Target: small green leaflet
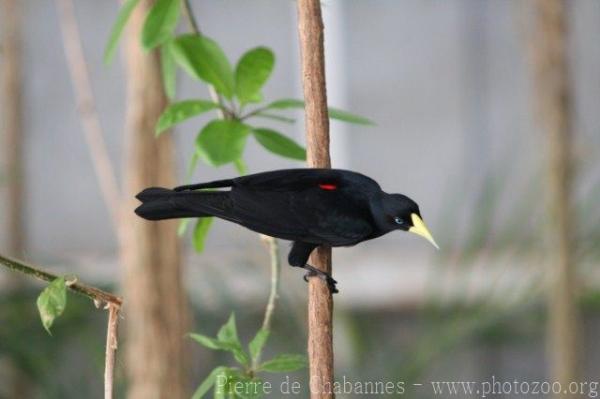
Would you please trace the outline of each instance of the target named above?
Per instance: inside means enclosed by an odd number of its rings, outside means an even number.
[[[193,394],[192,399],[200,399],[204,397],[213,386],[215,384],[217,376],[223,373],[225,367],[220,366],[214,369],[201,384]]]
[[[126,0],[123,4],[119,11],[116,21],[111,31],[107,45],[105,49],[104,56],[104,61],[106,65],[110,64],[113,58],[117,48],[120,37],[127,22],[132,12],[137,4],[138,4],[139,0]]]
[[[202,217],[197,220],[194,230],[193,235],[193,241],[194,249],[199,253],[203,252],[205,245],[206,238],[214,219],[213,217]]]
[[[209,100],[198,99],[196,100],[187,100],[174,103],[167,107],[160,116],[155,128],[156,135],[158,136],[166,130],[182,122],[183,121],[219,107],[219,105]]]
[[[268,330],[261,328],[249,344],[248,347],[250,355],[253,361],[256,361],[259,357],[267,341],[270,334]]]
[[[37,305],[43,326],[49,334],[51,334],[50,329],[55,319],[63,313],[66,307],[67,298],[66,293],[67,289],[65,279],[64,277],[59,277],[53,281],[42,291],[37,300]]]
[[[235,87],[236,95],[242,105],[251,102],[259,102],[262,98],[260,91],[263,86],[269,78],[274,67],[275,57],[272,51],[265,47],[257,47],[245,53],[240,59],[236,67],[235,74]]]
[[[237,329],[236,324],[235,317],[234,313],[231,313],[229,318],[227,322],[221,327],[217,334],[217,338],[221,341],[226,342],[232,342],[241,345],[237,333]]]
[[[247,172],[247,166],[245,162],[242,158],[240,158],[234,161],[234,165],[237,171],[240,175],[245,175]]]
[[[265,148],[275,154],[293,159],[305,161],[306,157],[306,150],[295,142],[289,138],[276,131],[264,128],[260,128],[256,129],[253,129],[252,132],[257,141]]]
[[[147,51],[152,49],[168,40],[171,36],[178,22],[180,11],[180,0],[157,0],[152,7],[145,19],[141,37],[143,48]]]
[[[210,349],[217,350],[221,350],[228,351],[232,352],[235,348],[236,344],[229,342],[224,342],[217,339],[206,336],[205,335],[192,333],[188,335],[194,340],[203,346]]]
[[[190,337],[202,345],[210,349],[227,351],[232,353],[234,357],[239,363],[245,367],[249,367],[250,363],[250,359],[247,353],[243,350],[237,334],[234,314],[232,313],[228,321],[220,328],[216,339],[200,334],[190,334]]]
[[[175,62],[170,49],[171,42],[167,40],[160,48],[161,71],[162,75],[163,85],[168,98],[172,100],[175,96],[177,77],[177,70]]]
[[[260,371],[273,372],[290,372],[299,370],[305,368],[307,365],[307,361],[306,356],[302,355],[294,354],[281,354],[261,364],[259,368]]]
[[[253,115],[255,117],[260,117],[277,121],[285,123],[293,124],[296,120],[293,118],[285,117],[280,115],[264,112],[259,112]]]
[[[178,36],[174,41],[173,48],[173,54],[175,59],[190,76],[208,83],[214,86],[217,91],[228,99],[232,98],[234,91],[234,74],[228,60],[220,46],[213,40],[205,36],[200,36],[192,34]]]
[[[241,157],[246,143],[247,136],[250,131],[250,127],[238,121],[230,120],[213,120],[204,127],[196,139],[196,146],[198,151],[204,160],[211,166],[219,166],[233,162]]]
[[[375,125],[375,123],[368,118],[350,113],[346,111],[331,107],[329,107],[328,110],[330,119],[334,119],[349,123],[365,125]],[[267,105],[266,109],[304,109],[304,101],[296,99],[280,99],[282,100],[277,100]]]
[[[243,349],[237,333],[237,329],[236,325],[235,316],[232,312],[227,322],[220,329],[217,334],[217,338],[219,341],[232,344],[234,348],[232,352],[237,361],[241,364],[245,366],[249,366],[250,360],[248,356]]]

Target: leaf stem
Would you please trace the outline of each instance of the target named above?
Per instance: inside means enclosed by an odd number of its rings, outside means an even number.
[[[198,36],[202,36],[202,33],[200,29],[197,21],[195,17],[189,0],[183,0],[183,11],[189,26],[192,32]],[[212,100],[220,105],[221,109],[216,111],[221,119],[226,119],[229,113],[225,111],[227,108],[224,103],[222,98],[216,91],[213,85],[207,85],[208,87],[209,94]]]
[[[240,121],[242,121],[258,114],[269,109],[270,104],[265,105],[267,106],[260,107],[250,112],[245,115],[239,117]]]
[[[272,237],[264,235],[260,235],[264,242],[268,245],[271,262],[271,275],[270,292],[264,315],[263,324],[262,322],[261,330],[270,332],[272,320],[277,300],[279,296],[279,285],[281,268],[281,264],[279,250],[279,245],[276,239]],[[259,368],[262,351],[262,347],[259,352],[252,362],[251,372],[254,372]]]
[[[51,282],[60,276],[56,275],[20,261],[0,255],[0,265],[1,265],[11,270],[28,275],[42,281]],[[123,301],[120,297],[114,295],[94,287],[79,283],[76,283],[68,285],[69,289],[74,292],[87,297],[97,303],[97,302],[119,306],[121,306]]]
[[[281,268],[281,264],[279,254],[279,246],[277,240],[272,237],[266,237],[265,240],[268,244],[271,261],[271,274],[270,293],[265,312],[262,327],[262,329],[269,331],[271,327],[271,324],[276,302],[279,296],[278,292]]]

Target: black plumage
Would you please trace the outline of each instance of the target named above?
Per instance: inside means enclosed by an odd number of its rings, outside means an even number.
[[[289,169],[261,173],[230,179],[177,187],[173,190],[161,188],[147,188],[136,196],[143,203],[134,211],[140,216],[149,220],[214,216],[239,224],[254,231],[293,242],[288,260],[291,265],[308,269],[310,275],[316,274],[325,279],[335,293],[335,279],[307,264],[310,253],[320,244],[334,247],[349,246],[378,237],[394,230],[412,231],[435,243],[422,222],[418,205],[412,199],[400,194],[388,194],[382,191],[378,183],[371,178],[355,172],[333,169]]]

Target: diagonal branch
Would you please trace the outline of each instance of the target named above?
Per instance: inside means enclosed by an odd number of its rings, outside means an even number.
[[[92,87],[81,41],[81,37],[75,14],[73,0],[56,0],[59,16],[65,54],[71,76],[78,109],[80,114],[86,141],[91,155],[95,171],[105,203],[111,216],[114,228],[118,232],[118,212],[120,200],[119,189],[115,172],[108,153],[94,99]]]
[[[59,276],[41,269],[35,266],[30,265],[18,260],[10,258],[0,255],[0,265],[1,265],[11,270],[25,274],[44,282],[51,282],[58,278]],[[122,299],[119,297],[94,287],[80,283],[76,283],[68,285],[69,290],[89,298],[96,303],[103,304],[110,304],[118,306],[122,305]]]

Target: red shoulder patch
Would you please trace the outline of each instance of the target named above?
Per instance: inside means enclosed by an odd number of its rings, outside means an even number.
[[[337,185],[328,183],[330,184],[319,184],[319,187],[324,190],[333,191],[337,189]]]

